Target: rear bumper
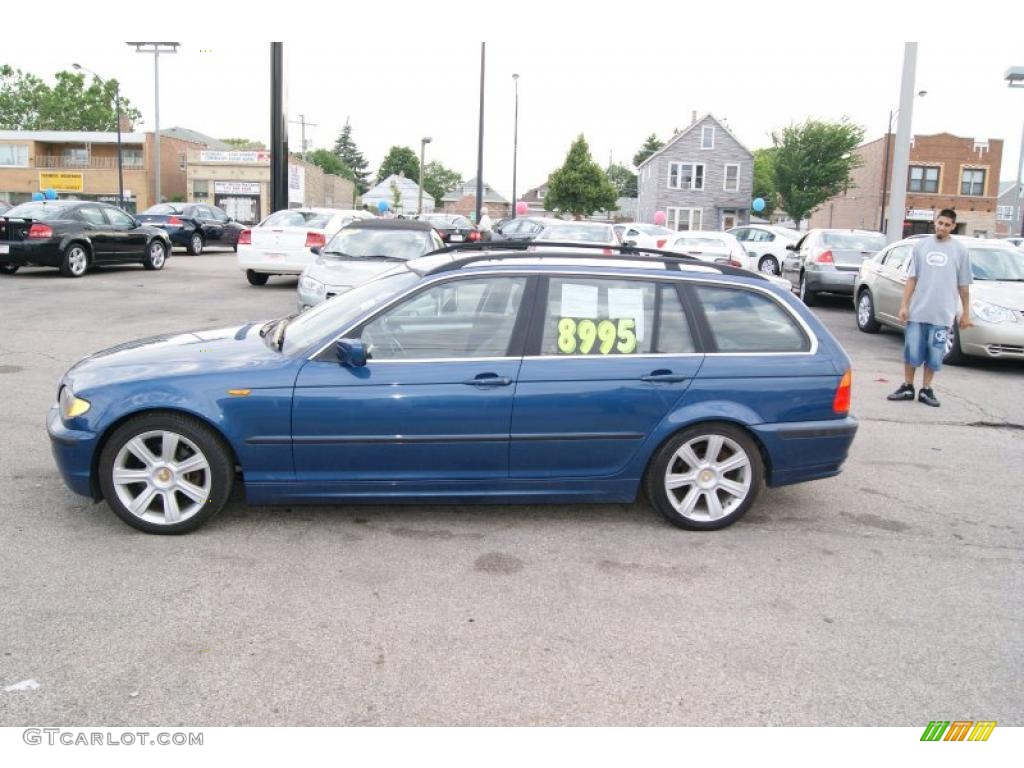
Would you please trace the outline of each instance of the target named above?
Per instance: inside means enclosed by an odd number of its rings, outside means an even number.
[[[750,427],[765,447],[769,463],[767,484],[774,487],[834,476],[840,472],[859,425],[856,417],[848,416],[843,419],[759,425]]]
[[[36,266],[59,267],[61,254],[58,241],[48,242],[18,241],[11,242],[0,242],[0,263],[21,266]],[[3,252],[3,246],[7,246],[7,253]]]
[[[66,485],[75,493],[95,499],[91,481],[91,468],[93,454],[98,436],[91,432],[68,429],[61,420],[58,407],[54,404],[48,412],[47,421],[47,430],[51,443],[52,452],[59,471]]]
[[[279,274],[292,274],[299,275],[309,265],[315,261],[316,257],[308,248],[300,251],[286,251],[278,252],[258,250],[248,245],[240,245],[237,252],[237,261],[239,268],[244,271],[249,270],[259,273],[274,275]]]
[[[822,270],[806,270],[805,275],[806,286],[809,290],[852,295],[854,286],[858,273],[857,271]]]

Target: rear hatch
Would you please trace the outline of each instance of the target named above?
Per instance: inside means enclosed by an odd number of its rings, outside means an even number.
[[[30,228],[33,222],[31,219],[13,218],[9,218],[0,216],[0,244],[4,244],[0,248],[0,254],[8,251],[10,243],[24,241],[27,237]]]
[[[855,249],[840,249],[832,248],[831,251],[836,269],[842,271],[857,271],[864,260],[874,255],[877,252],[871,250],[863,251]]]
[[[310,232],[326,235],[324,230],[295,227],[256,227],[251,230],[252,248],[263,251],[283,253],[283,252],[304,250],[306,248],[307,236]]]

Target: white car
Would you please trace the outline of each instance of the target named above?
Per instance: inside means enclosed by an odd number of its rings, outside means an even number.
[[[724,263],[749,269],[746,252],[735,236],[727,232],[717,231],[688,230],[673,233],[661,247],[661,250],[689,255],[704,261]]]
[[[298,275],[317,258],[312,248],[324,247],[334,234],[349,222],[374,217],[368,211],[325,208],[298,208],[274,212],[255,227],[241,232],[238,240],[237,262],[250,284],[256,286],[265,285],[271,275]]]
[[[592,244],[603,244],[609,247],[600,252],[606,255],[612,255],[618,251],[614,248],[620,244],[611,225],[598,222],[576,221],[565,221],[551,224],[543,229],[533,242],[538,243],[545,241],[560,243],[569,243],[576,242]],[[598,254],[597,249],[563,247],[551,249],[566,252],[584,252]],[[536,245],[530,245],[529,250],[535,251],[544,246]]]
[[[663,226],[638,222],[614,224],[613,228],[621,243],[644,248],[661,248],[674,231]]]
[[[797,242],[803,233],[785,227],[766,225],[751,224],[733,228],[727,231],[740,242],[747,254],[743,264],[745,268],[771,275],[782,275],[781,267],[787,253],[786,246]]]

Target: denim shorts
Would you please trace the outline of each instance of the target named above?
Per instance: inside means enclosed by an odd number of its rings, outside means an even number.
[[[915,368],[925,365],[935,373],[941,369],[946,350],[946,344],[949,332],[948,328],[944,326],[915,322],[908,322],[905,331],[904,361]]]

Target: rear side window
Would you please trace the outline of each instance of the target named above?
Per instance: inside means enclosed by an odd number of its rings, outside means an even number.
[[[792,316],[775,301],[767,296],[744,289],[706,286],[694,286],[703,309],[716,349],[711,351],[730,353],[803,352],[810,350],[810,340]]]
[[[690,328],[674,285],[648,281],[575,277],[550,279],[540,354],[559,356],[579,355],[594,356],[652,354],[683,354],[697,351]]]
[[[106,226],[107,222],[101,209],[94,206],[84,206],[78,210],[81,219],[88,223],[102,226]]]

